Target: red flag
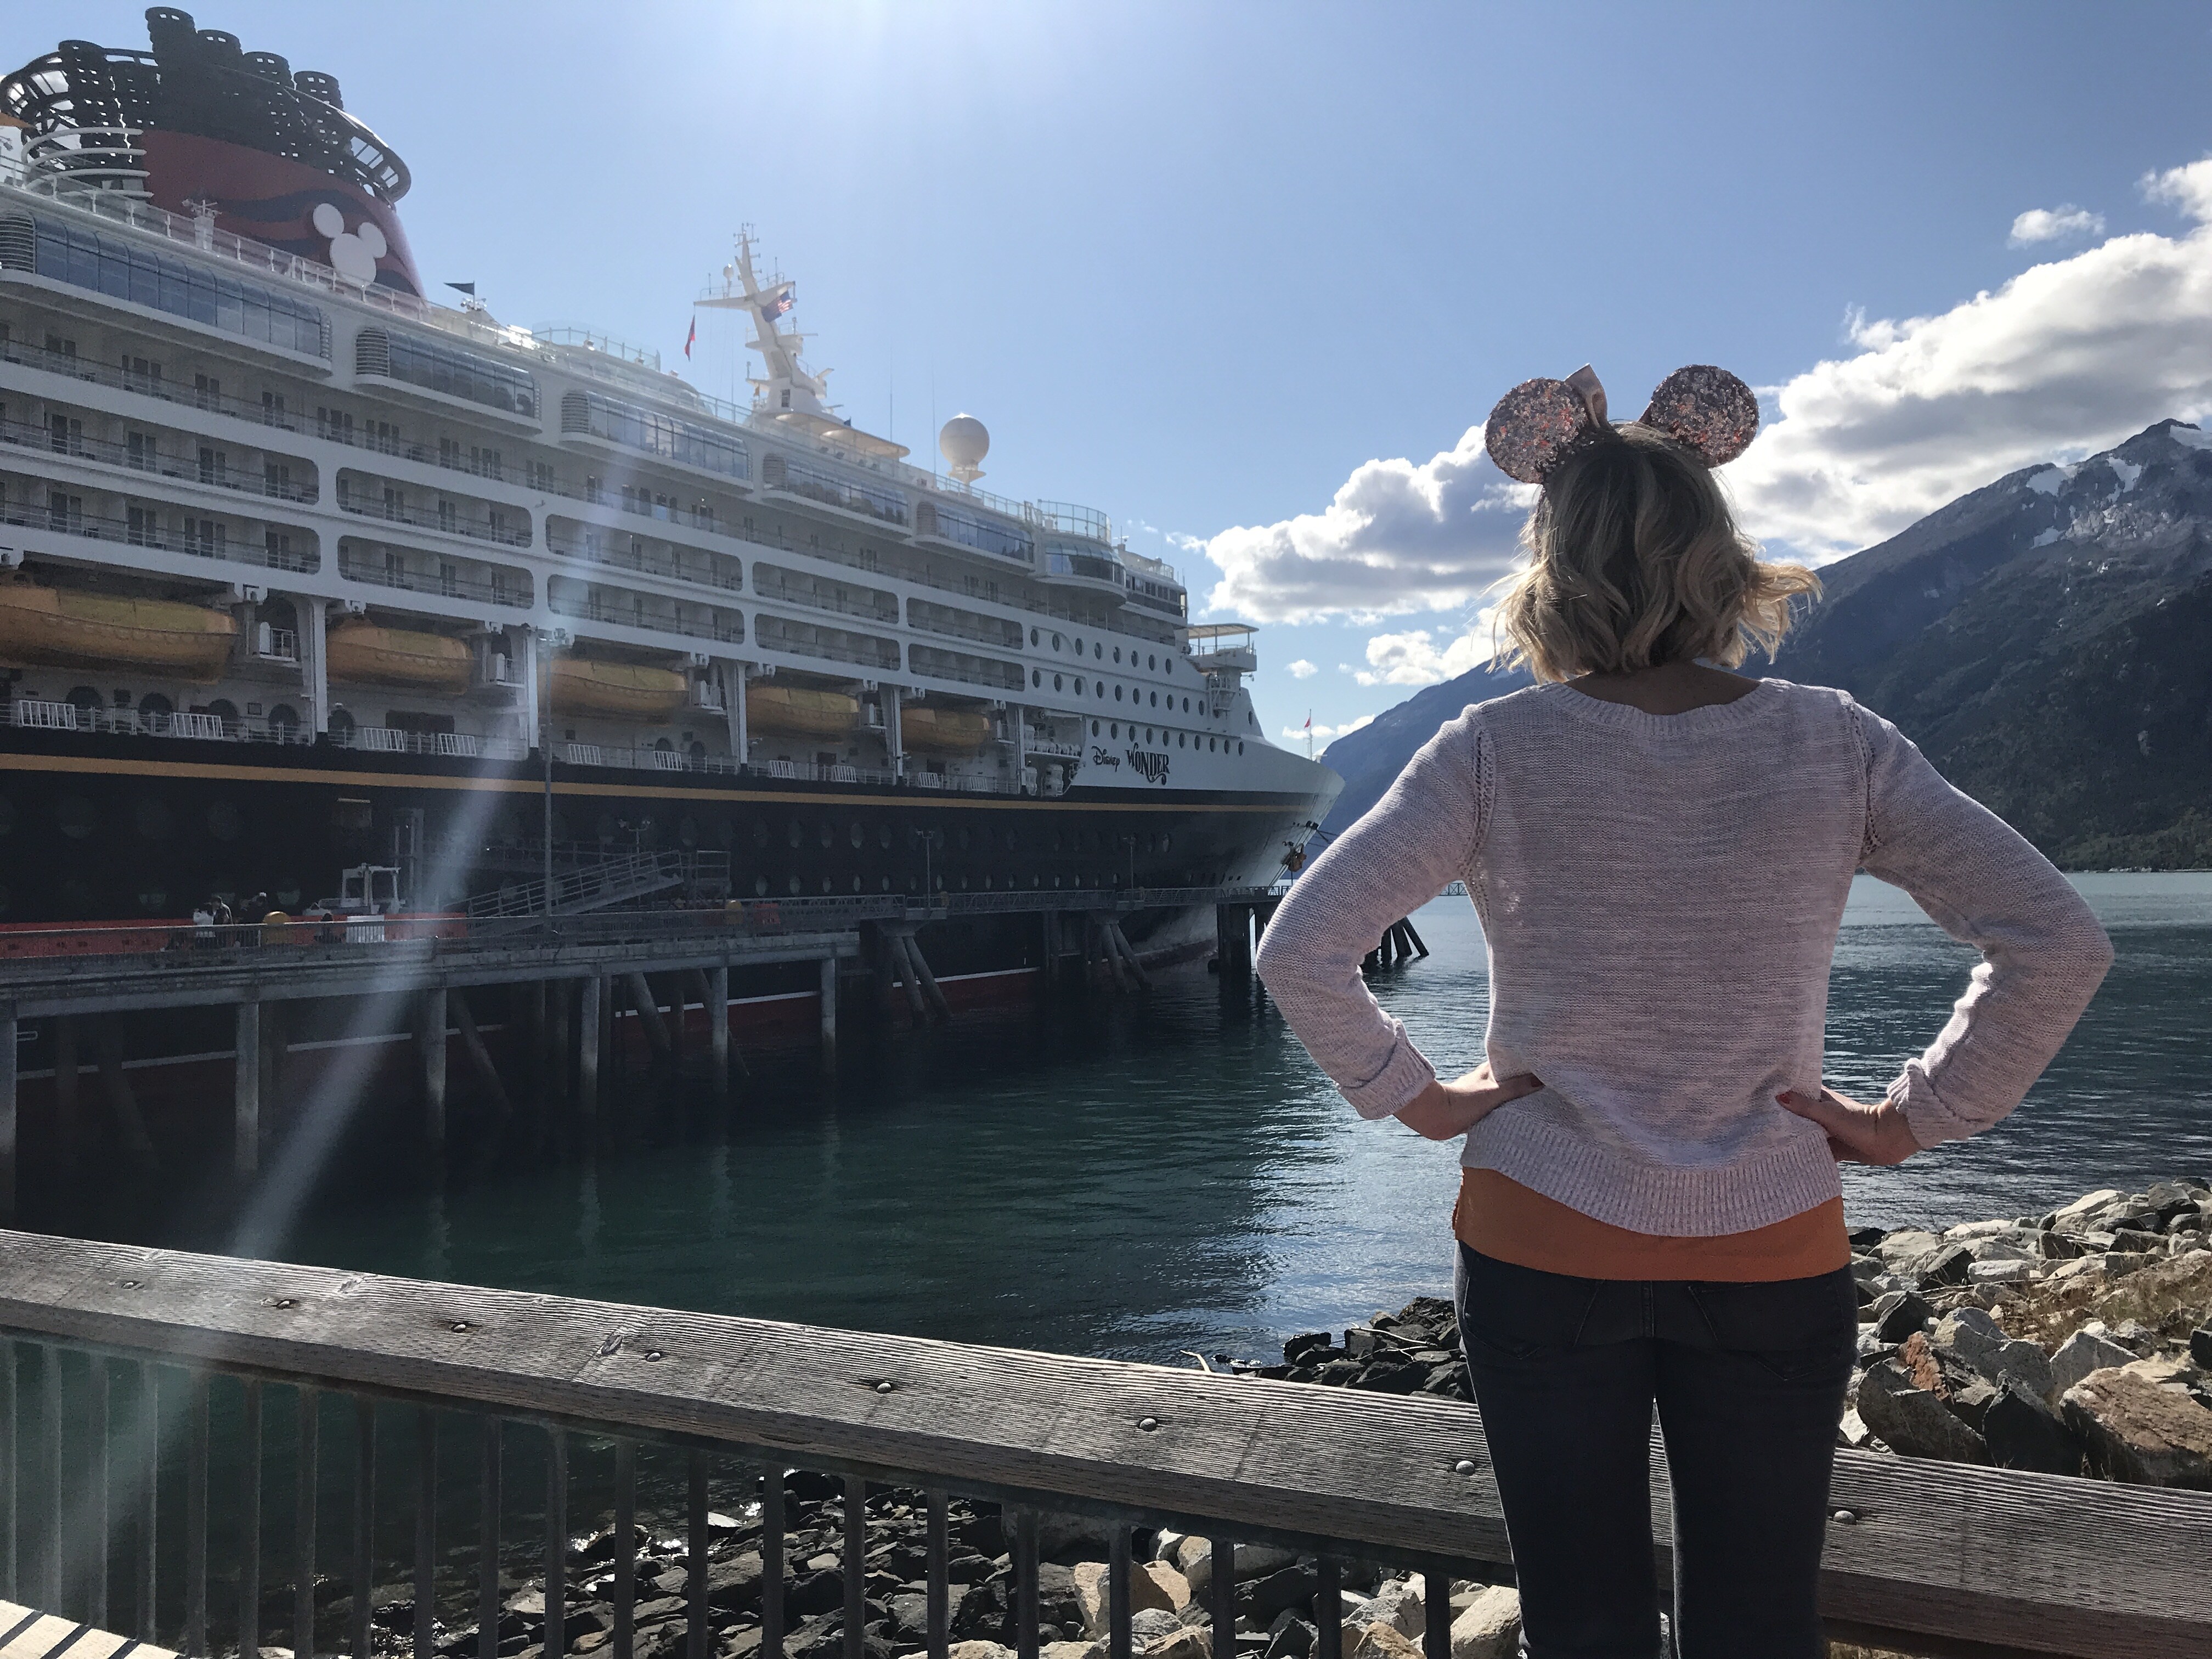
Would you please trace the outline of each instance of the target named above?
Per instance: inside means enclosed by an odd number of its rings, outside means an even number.
[[[692,356],[692,347],[696,337],[696,315],[691,321],[684,348],[684,355],[688,360]]]

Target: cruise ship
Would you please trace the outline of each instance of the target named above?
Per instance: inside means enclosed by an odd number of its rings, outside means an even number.
[[[508,326],[479,301],[432,302],[397,216],[410,174],[392,148],[345,108],[339,82],[163,7],[147,12],[150,51],[66,42],[0,82],[0,927],[173,916],[258,897],[295,915],[363,867],[391,867],[408,908],[520,914],[550,903],[544,874],[629,854],[680,853],[692,902],[866,893],[1115,890],[1271,882],[1293,868],[1340,785],[1332,771],[1267,741],[1245,681],[1257,665],[1251,629],[1191,624],[1178,571],[1128,550],[1103,512],[979,489],[988,434],[966,416],[944,427],[941,472],[837,416],[787,321],[795,291],[744,234],[697,305],[744,314],[763,368],[745,405],[705,396],[645,350],[585,328]],[[945,925],[942,969],[989,973],[1025,961],[1036,929],[1011,916]],[[1212,938],[1212,916],[1162,908],[1124,924],[1148,952]]]

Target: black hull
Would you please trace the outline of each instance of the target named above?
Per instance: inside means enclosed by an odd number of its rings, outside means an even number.
[[[15,730],[0,734],[0,924],[15,926],[182,916],[215,896],[235,905],[256,892],[289,912],[337,892],[341,869],[400,857],[422,908],[458,907],[471,896],[536,877],[545,832],[544,781],[538,764],[368,753],[325,744],[283,747]],[[552,840],[615,852],[675,849],[726,854],[730,895],[741,898],[924,891],[925,878],[945,892],[1065,891],[1071,908],[1125,888],[1267,884],[1314,809],[1304,797],[1086,787],[1056,799],[955,793],[912,787],[555,765]],[[1007,916],[957,929],[940,972],[1023,966],[1037,936],[1035,919]]]

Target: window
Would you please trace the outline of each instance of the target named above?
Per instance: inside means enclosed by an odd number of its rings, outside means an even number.
[[[1056,673],[1054,678],[1054,685],[1056,693],[1063,690],[1063,677]]]
[[[1157,672],[1157,657],[1148,653],[1146,660],[1148,672]]]
[[[262,395],[263,417],[264,424],[289,430],[289,424],[286,417],[286,401],[283,394],[265,390]]]
[[[538,411],[535,380],[526,370],[456,346],[420,339],[409,334],[371,327],[362,331],[356,344],[356,373],[393,380],[489,408],[529,418]]]
[[[1117,684],[1114,689],[1114,696],[1115,701],[1121,701],[1123,697],[1123,688]]]
[[[1039,630],[1033,626],[1030,630],[1030,644],[1034,648],[1039,644]]]
[[[550,492],[555,487],[555,475],[553,466],[549,463],[533,460],[528,465],[531,488]]]
[[[264,562],[270,568],[300,569],[305,567],[295,560],[289,533],[270,529],[264,531]]]
[[[82,533],[82,499],[60,491],[50,491],[48,498],[49,515],[49,527],[54,531],[73,533]]]
[[[150,471],[158,471],[158,445],[155,434],[135,431],[128,434],[126,442],[127,465],[135,470]]]
[[[294,494],[288,465],[273,460],[264,460],[264,491],[268,496],[288,499]]]
[[[1042,671],[1032,669],[1031,683],[1033,689],[1040,687],[1042,680]]]
[[[1121,647],[1115,647],[1113,653],[1113,661],[1117,666],[1121,663]]]
[[[1051,635],[1051,645],[1055,653],[1063,649],[1063,641],[1060,634],[1055,632]]]
[[[739,479],[750,477],[748,448],[738,437],[659,411],[623,403],[596,392],[574,392],[563,395],[562,409],[562,434],[586,435]]]
[[[1095,659],[1103,659],[1103,646],[1095,641],[1092,647],[1092,653]]]
[[[203,483],[220,486],[228,484],[228,459],[226,452],[206,446],[201,446],[198,450],[198,479]]]
[[[143,506],[131,505],[127,509],[126,539],[131,545],[160,546],[158,513],[156,509]]]
[[[1085,682],[1084,677],[1078,676],[1074,678],[1073,685],[1074,694],[1079,696],[1085,694]]]
[[[1150,706],[1158,707],[1159,700],[1157,691],[1150,693]]]
[[[329,356],[327,323],[319,311],[301,301],[89,229],[33,215],[33,270],[42,276],[195,321],[228,333],[318,358]]]
[[[1095,720],[1091,722],[1091,733],[1095,737],[1098,735],[1100,731],[1100,722]]]

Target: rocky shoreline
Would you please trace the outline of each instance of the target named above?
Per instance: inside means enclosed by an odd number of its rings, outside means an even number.
[[[1851,1234],[1861,1305],[1859,1358],[1838,1442],[1877,1452],[2212,1490],[2212,1182],[2172,1181],[2143,1193],[2095,1192],[2046,1214],[1932,1229],[1860,1229]],[[1293,1336],[1280,1364],[1228,1361],[1236,1374],[1399,1395],[1468,1397],[1451,1304],[1421,1297],[1346,1331]],[[840,1659],[843,1647],[842,1480],[799,1470],[785,1474],[785,1650],[790,1659]],[[919,1492],[869,1492],[866,1645],[869,1659],[912,1659],[927,1644],[926,1515]],[[1206,1605],[1213,1565],[1207,1541],[1164,1530],[1136,1534],[1132,1592],[1135,1651],[1149,1659],[1215,1659],[1214,1634]],[[1010,1659],[1015,1638],[1012,1565],[1005,1523],[995,1507],[954,1499],[949,1525],[952,1659]],[[1043,1659],[1105,1659],[1107,1535],[1097,1522],[1047,1515],[1040,1525],[1039,1617]],[[1310,1659],[1317,1646],[1316,1562],[1284,1549],[1240,1545],[1235,1553],[1237,1627],[1220,1659]],[[712,1516],[708,1589],[714,1659],[757,1659],[762,1642],[759,1508],[749,1503],[740,1515]],[[1423,1579],[1346,1562],[1341,1581],[1346,1659],[1419,1659],[1429,1616]],[[686,1638],[687,1550],[677,1522],[639,1526],[635,1659],[677,1659]],[[599,1655],[612,1639],[615,1537],[604,1530],[574,1544],[564,1636],[568,1654]],[[1506,1659],[1518,1650],[1518,1600],[1512,1588],[1465,1581],[1450,1588],[1452,1659]],[[541,1580],[528,1575],[504,1579],[499,1650],[504,1659],[544,1659]],[[409,1652],[414,1608],[404,1588],[380,1591],[373,1618],[379,1652]],[[439,1626],[438,1653],[462,1659],[479,1650],[475,1626]],[[448,1606],[470,1606],[457,1561]]]

